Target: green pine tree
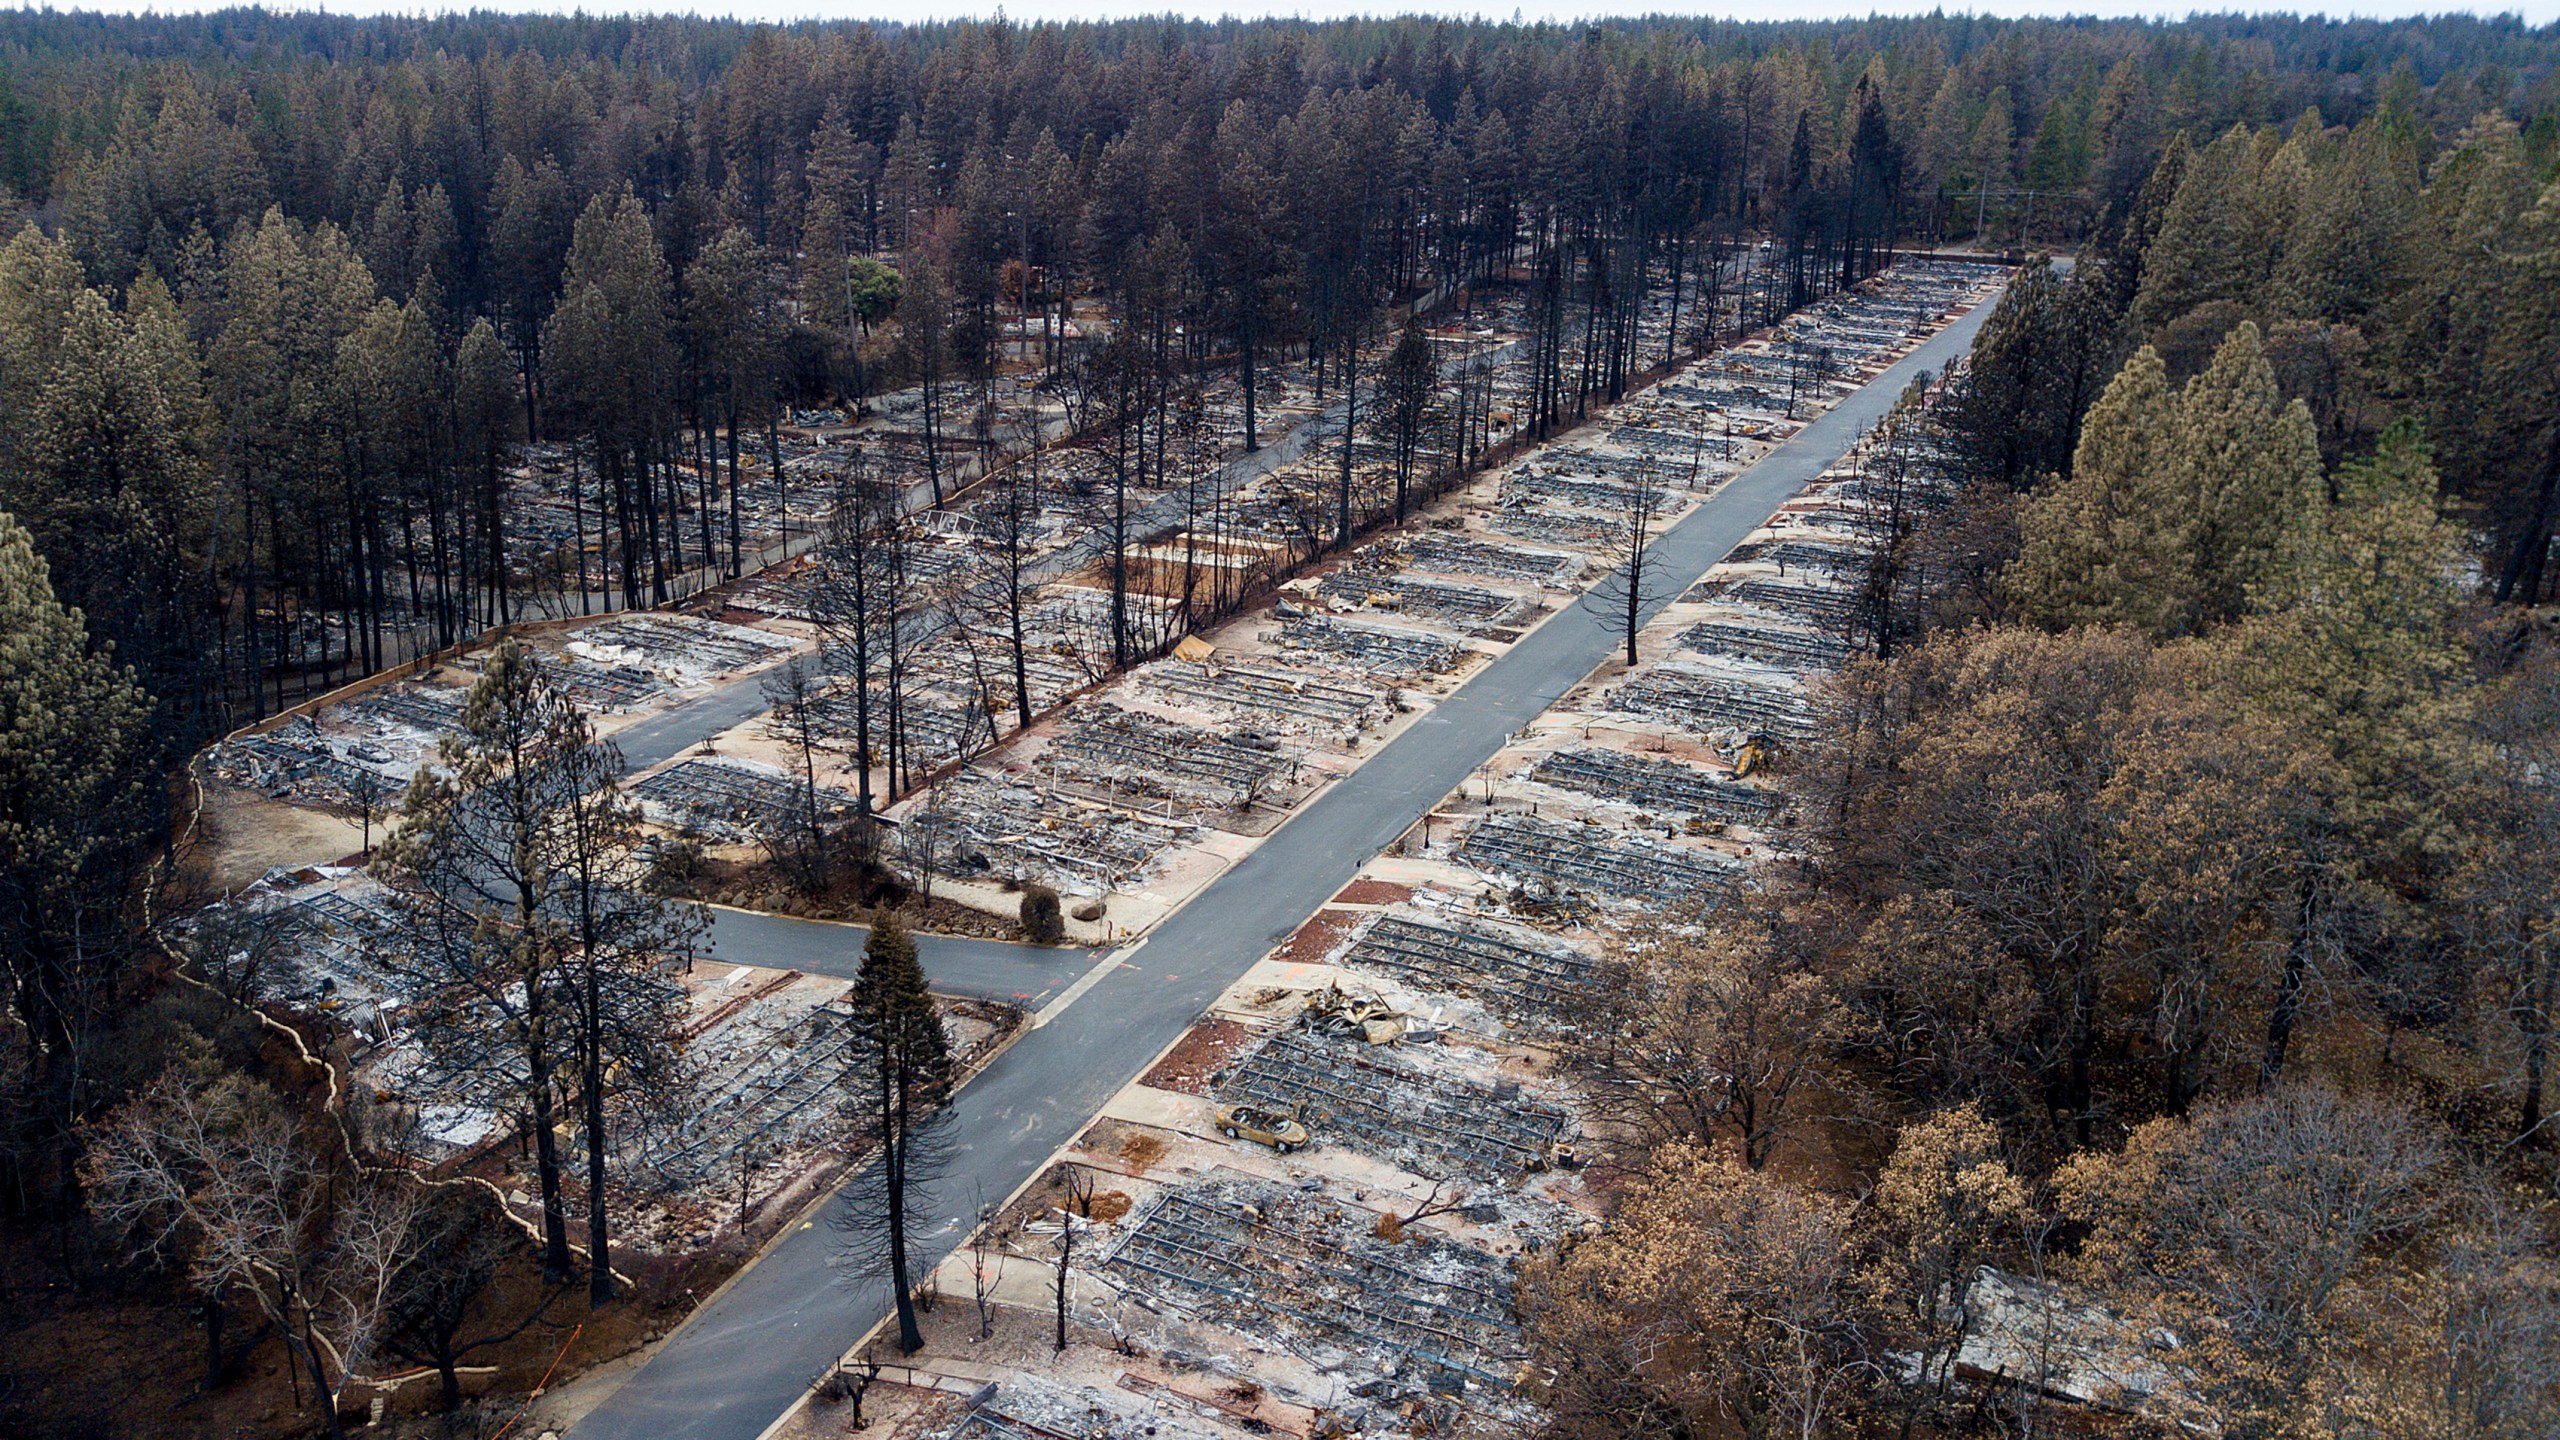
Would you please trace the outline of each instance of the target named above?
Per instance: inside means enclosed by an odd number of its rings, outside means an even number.
[[[2189,546],[2184,513],[2160,504],[2158,492],[2167,473],[2165,454],[2176,404],[2157,353],[2145,346],[2123,367],[2088,415],[2070,473],[2022,500],[2019,515],[2021,550],[2003,580],[2012,602],[2029,622],[2055,629],[2122,622],[2157,634],[2166,627],[2160,616],[2190,609],[2185,559]],[[2129,581],[2141,585],[2141,593],[2129,593]]]
[[[2553,182],[2514,228],[2504,259],[2509,283],[2501,289],[2498,310],[2486,331],[2482,367],[2488,383],[2483,398],[2489,435],[2475,492],[2485,495],[2499,538],[2494,594],[2502,602],[2538,605],[2550,590],[2552,536],[2560,524],[2560,363],[2560,202],[2560,181]]]
[[[15,519],[0,511],[0,988],[14,1022],[8,1041],[24,1048],[17,1069],[37,1090],[36,1114],[16,1118],[35,1127],[39,1142],[58,1141],[86,1101],[81,1084],[90,1034],[117,1003],[131,937],[122,917],[158,835],[157,791],[148,769],[150,700],[124,671],[92,645],[80,613],[56,601],[47,566]]]
[[[2288,317],[2360,325],[2408,283],[2417,214],[2418,185],[2414,155],[2373,118],[2358,126],[2334,160],[2322,167],[2308,186],[2275,273],[2276,307]]]
[[[2104,285],[2112,312],[2121,315],[2129,312],[2146,276],[2145,261],[2166,221],[2167,212],[2194,158],[2194,152],[2183,132],[2172,135],[2156,164],[2119,212],[2103,217],[2094,243],[2083,253],[2082,263],[2092,265],[2092,280]]]
[[[2270,1085],[2281,1075],[2324,932],[2359,929],[2387,960],[2383,936],[2420,933],[2409,882],[2477,838],[2476,800],[2464,792],[2482,765],[2467,723],[2466,650],[2453,623],[2462,600],[2459,534],[2437,516],[2438,475],[2414,428],[2404,422],[2387,431],[2375,456],[2340,468],[2334,501],[2316,500],[2289,517],[2251,594],[2252,613],[2205,649],[2238,713],[2286,758],[2277,814],[2296,888],[2286,907],[2292,921],[2267,1025],[2260,1079]]]
[[[2262,580],[2287,525],[2322,496],[2317,433],[2305,406],[2280,396],[2254,325],[2243,321],[2221,347],[2207,370],[2172,396],[2159,355],[2146,346],[2121,371],[2088,417],[2070,475],[2027,497],[2020,509],[2021,551],[2004,580],[2011,600],[2027,620],[2056,629],[2085,624],[2124,624],[2160,640],[2194,634],[2237,618],[2247,609],[2250,587]]]
[[[664,603],[670,565],[682,566],[682,534],[661,511],[657,469],[672,423],[676,354],[672,336],[672,277],[645,208],[626,186],[618,195],[597,195],[577,218],[562,279],[559,302],[543,329],[541,343],[553,415],[583,430],[593,447],[597,470],[612,509],[624,604],[642,604],[645,571],[648,600]]]
[[[2195,625],[2218,624],[2237,618],[2247,608],[2249,588],[2262,577],[2287,526],[2323,494],[2316,426],[2301,401],[2286,401],[2278,390],[2255,325],[2243,322],[2223,344],[2209,367],[2182,390],[2168,459],[2170,475],[2158,502],[2179,509],[2193,527],[2192,566],[2197,588]]]
[[[1973,476],[2019,491],[2069,468],[2085,415],[2116,365],[2119,318],[2103,275],[2082,272],[2064,276],[2042,257],[2025,266],[2008,287],[1971,350],[1967,365],[1941,413],[1948,438]]]
[[[892,1284],[902,1352],[911,1354],[921,1347],[909,1251],[914,1227],[921,1219],[925,1188],[938,1168],[937,1121],[951,1078],[951,1050],[911,936],[891,911],[876,912],[859,973],[848,999],[852,1025],[862,1059],[846,1078],[859,1092],[852,1097],[877,1147],[842,1221],[861,1265],[886,1276]]]
[[[2153,332],[2202,305],[2220,300],[2248,305],[2256,299],[2255,287],[2273,267],[2275,238],[2261,228],[2267,208],[2259,192],[2272,150],[2266,139],[2237,124],[2193,157],[2161,217],[2159,231],[2144,260],[2141,287],[2134,300],[2133,319],[2144,333]]]
[[[0,414],[27,416],[56,370],[64,328],[83,285],[80,267],[67,245],[49,238],[30,222],[0,252]],[[13,464],[26,437],[15,423],[0,427],[0,465]]]
[[[2417,773],[2448,773],[2465,652],[2454,624],[2462,599],[2460,534],[2438,515],[2439,475],[2414,426],[2404,421],[2386,431],[2375,455],[2342,466],[2334,477],[2335,499],[2302,506],[2285,520],[2249,596],[2236,673],[2261,708],[2324,747],[2355,781],[2347,793],[2387,804],[2399,781]]]

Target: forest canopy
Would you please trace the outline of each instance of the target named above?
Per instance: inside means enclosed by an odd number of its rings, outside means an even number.
[[[655,526],[689,427],[737,436],[790,406],[989,374],[1003,310],[1068,313],[1077,294],[1169,308],[1192,362],[1289,351],[1364,332],[1366,306],[1514,259],[1522,236],[1552,236],[1580,286],[1626,294],[1610,267],[1699,264],[1701,231],[1784,237],[1795,296],[1823,269],[1854,276],[1895,240],[2072,243],[2126,214],[2174,141],[2219,175],[2231,127],[2347,127],[2360,136],[2345,179],[2402,186],[2488,113],[2512,126],[2515,185],[2560,163],[2553,35],[2509,19],[2384,22],[2218,17],[2177,24],[1938,17],[1792,25],[1656,20],[1565,27],[1426,21],[755,26],[689,18],[341,17],[242,10],[197,17],[0,14],[0,223],[38,226],[9,251],[6,395],[21,423],[0,439],[0,501],[30,528],[81,606],[192,737],[286,701],[288,671],[379,668],[396,612],[443,644],[510,611],[498,448],[516,438],[578,438],[652,550],[649,577],[625,565],[625,598],[654,594],[687,552]],[[2242,283],[2246,265],[2146,287],[2144,318]],[[66,493],[55,471],[77,452],[118,474],[113,496]],[[2373,277],[2340,276],[2322,307],[2367,305]],[[113,369],[45,390],[53,355]],[[338,638],[287,633],[295,615],[344,617]],[[2306,219],[2307,244],[2335,248],[2359,238]],[[99,528],[105,506],[140,522]]]

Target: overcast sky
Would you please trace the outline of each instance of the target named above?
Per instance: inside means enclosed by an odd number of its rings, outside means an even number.
[[[1652,11],[1751,19],[1806,19],[1955,10],[2005,17],[2055,14],[2175,17],[2200,9],[2294,9],[2341,16],[2401,17],[2458,11],[2485,14],[2519,14],[2537,25],[2560,21],[2560,0],[2453,5],[2425,0],[2327,0],[2303,6],[2239,6],[2111,0],[2052,3],[2048,0],[1985,0],[1968,5],[1912,0],[1826,5],[1764,0],[1721,0],[1717,3],[1683,3],[1679,0],[1543,0],[1523,5],[1516,0],[1443,0],[1423,4],[1365,3],[1357,0],[1016,0],[1000,8],[1015,20],[1106,18],[1165,13],[1332,18],[1358,14],[1423,13],[1530,19],[1577,19]],[[763,20],[873,18],[911,21],[992,15],[999,7],[995,0],[637,0],[467,0],[460,4],[391,0],[268,0],[269,8],[324,10],[341,14],[404,13],[480,8],[501,11],[692,13]],[[180,12],[224,9],[237,0],[91,0],[48,8]]]

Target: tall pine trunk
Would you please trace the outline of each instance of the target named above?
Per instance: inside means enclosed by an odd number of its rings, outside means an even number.
[[[556,1284],[566,1283],[574,1273],[573,1257],[568,1238],[549,1060],[546,1047],[537,1040],[528,1050],[532,1079],[528,1088],[535,1147],[544,1244],[543,1263],[546,1280]]]
[[[586,1140],[590,1307],[601,1307],[613,1298],[613,1286],[606,1193],[607,1152],[601,1031],[603,1027],[600,986],[591,936],[583,971],[586,1012],[582,1019],[581,1051],[582,1069],[581,1082]],[[592,906],[592,896],[582,898],[582,908]]]
[[[905,1227],[910,1136],[907,1088],[898,1074],[901,1059],[899,1043],[884,1042],[880,1048],[880,1084],[883,1121],[882,1162],[886,1184],[888,1249],[902,1354],[912,1355],[922,1348],[923,1342],[918,1321],[909,1269]]]

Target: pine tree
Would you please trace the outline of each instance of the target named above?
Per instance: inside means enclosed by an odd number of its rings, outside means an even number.
[[[2153,94],[2140,66],[2130,57],[2115,62],[2098,92],[2090,115],[2091,179],[2101,205],[2120,209],[2134,201],[2154,163],[2158,118]]]
[[[2320,954],[2344,928],[2379,960],[2387,960],[2397,940],[2422,931],[2412,912],[2407,880],[2428,872],[2427,857],[2455,853],[2471,828],[2459,787],[2478,767],[2463,726],[2465,652],[2452,623],[2460,602],[2458,534],[2436,515],[2437,474],[2413,427],[2403,424],[2388,430],[2375,457],[2340,468],[2334,501],[2317,498],[2290,514],[2250,595],[2254,611],[2208,652],[2225,694],[2289,756],[2279,812],[2294,890],[2260,1065],[2262,1087],[2277,1081]],[[2384,975],[2368,972],[2360,983],[2375,986]]]
[[[502,472],[508,444],[518,432],[513,405],[511,365],[496,329],[486,318],[476,321],[459,346],[452,368],[452,405],[457,459],[470,482],[470,502],[479,513],[482,594],[489,600],[483,623],[507,623],[515,620],[507,543],[506,498]]]
[[[19,1069],[37,1088],[36,1114],[25,1117],[40,1145],[59,1142],[86,1101],[82,1082],[91,1033],[118,1002],[129,937],[121,916],[155,841],[159,808],[149,772],[151,703],[129,674],[92,646],[81,615],[56,602],[46,564],[14,518],[0,512],[0,982],[26,1054]]]
[[[2335,499],[2297,506],[2283,519],[2248,595],[2249,609],[2236,675],[2263,709],[2330,751],[2356,779],[2355,793],[2384,799],[2408,776],[2449,771],[2451,751],[2444,748],[2458,730],[2451,706],[2464,669],[2464,651],[2453,624],[2462,601],[2459,532],[2438,515],[2439,476],[2415,427],[2404,421],[2386,431],[2374,456],[2342,466],[2334,477]]]
[[[2260,181],[2267,159],[2262,137],[2237,124],[2193,157],[2161,217],[2159,231],[2145,258],[2141,286],[2133,305],[2133,321],[2146,332],[2157,330],[2211,301],[2230,301],[2246,306],[2257,299],[2253,286],[2271,269],[2277,237],[2260,232]]]
[[[664,602],[671,559],[681,562],[681,535],[656,483],[673,422],[672,383],[676,368],[671,329],[671,276],[646,212],[627,187],[619,196],[599,195],[579,214],[563,275],[560,303],[543,329],[542,348],[554,414],[585,432],[611,507],[625,605],[640,605],[644,569],[651,601]]]
[[[2186,514],[2158,504],[2175,404],[2160,358],[2147,345],[2127,362],[2089,413],[2069,474],[2022,500],[2019,513],[2020,553],[2003,578],[2004,588],[2024,619],[2056,630],[2087,624],[2121,623],[2158,634],[2191,608]]]
[[[93,628],[157,695],[183,707],[168,739],[183,749],[208,731],[206,645],[197,628],[207,600],[203,586],[212,497],[201,386],[184,332],[156,281],[146,278],[135,285],[141,325],[131,324],[96,290],[79,290],[61,327],[47,381],[12,417],[19,461],[0,473],[0,501],[23,518],[58,580],[66,604],[101,619]]]
[[[1249,107],[1241,99],[1229,105],[1216,130],[1213,149],[1219,194],[1206,250],[1224,293],[1224,309],[1239,357],[1245,449],[1259,449],[1260,433],[1258,410],[1261,348],[1271,327],[1283,250],[1279,234],[1280,188],[1263,161],[1268,139]]]
[[[564,1099],[582,1097],[588,1152],[591,1294],[600,1301],[611,1290],[603,1198],[606,1164],[604,1085],[643,1086],[671,1076],[678,1042],[674,996],[650,973],[687,949],[695,921],[640,888],[636,817],[615,783],[622,761],[610,744],[596,741],[584,715],[535,656],[510,638],[491,652],[465,703],[461,726],[440,744],[436,764],[421,769],[404,798],[401,827],[382,852],[382,864],[404,879],[405,924],[384,957],[414,993],[409,1023],[425,1058],[419,1081],[447,1098],[515,1115],[534,1140],[546,1273],[562,1281],[572,1272],[559,1140]]]
[[[247,572],[240,580],[248,603],[247,668],[254,684],[263,669],[273,672],[279,704],[293,647],[284,618],[296,604],[327,598],[341,604],[368,590],[384,551],[361,548],[354,537],[380,537],[385,518],[364,506],[361,488],[342,483],[352,447],[337,369],[339,345],[360,325],[376,297],[372,279],[342,234],[327,223],[307,230],[271,208],[256,227],[233,234],[223,250],[205,370],[210,398],[223,419],[227,438],[226,467],[237,490],[234,512]],[[272,616],[273,631],[260,634],[255,616]]]
[[[707,926],[701,908],[655,895],[646,883],[655,852],[642,835],[640,805],[621,789],[622,757],[612,743],[596,741],[582,716],[563,732],[558,761],[568,773],[568,795],[552,819],[562,852],[563,913],[574,949],[567,977],[576,1043],[576,1086],[584,1135],[590,1303],[601,1307],[613,1295],[609,1193],[613,1130],[682,1091],[685,1009],[680,993],[659,978],[676,963],[689,963]],[[637,1099],[633,1104],[608,1109],[608,1091]]]
[[[2096,239],[2083,263],[2095,262],[2089,281],[2103,285],[2112,313],[2128,314],[2141,288],[2146,272],[2146,259],[2166,220],[2167,212],[2195,156],[2184,133],[2173,135],[2149,174],[2125,202],[2101,216]]]
[[[936,509],[944,503],[945,478],[940,458],[942,414],[946,405],[945,392],[950,359],[951,297],[940,271],[920,245],[910,249],[901,266],[901,285],[897,314],[904,351],[921,386],[923,433],[927,476]]]
[[[814,325],[841,330],[852,322],[845,281],[849,253],[846,218],[833,197],[822,193],[811,200],[804,223],[798,275],[798,295],[803,317]]]
[[[2253,325],[2243,322],[2219,350],[2210,368],[2171,397],[2160,358],[2148,346],[2127,364],[2092,411],[2069,477],[2028,498],[2020,510],[2021,553],[2005,579],[2011,599],[2030,620],[2055,628],[2100,623],[2129,625],[2159,640],[2194,633],[2235,619],[2246,610],[2249,590],[2268,570],[2285,527],[2322,496],[2317,434],[2306,407],[2279,395]]]
[[[742,230],[732,226],[697,258],[687,273],[687,321],[693,333],[691,342],[716,396],[728,467],[729,507],[726,541],[730,573],[741,570],[743,523],[739,504],[742,432],[750,419],[761,421],[779,400],[775,380],[786,335],[770,256]],[[804,304],[814,298],[833,306],[821,324],[846,324],[845,259],[836,253],[831,259],[811,261],[835,271],[831,285],[819,277],[816,292],[804,289]],[[837,222],[826,199],[813,206],[810,229],[814,233]],[[811,246],[841,245],[841,235],[814,237]]]
[[[2059,274],[2047,259],[2031,261],[2009,285],[1973,347],[1967,366],[1940,413],[1948,437],[1970,475],[2019,491],[2068,468],[2078,442],[2083,416],[2105,385],[2117,353],[2117,317],[2103,276]]]
[[[489,239],[492,277],[502,328],[516,355],[521,379],[525,426],[528,437],[541,436],[538,400],[544,388],[543,334],[559,299],[558,280],[571,241],[576,208],[567,178],[556,161],[545,155],[529,167],[511,152],[500,164],[490,196],[492,211]]]
[[[1369,423],[1390,449],[1396,523],[1402,524],[1408,514],[1419,454],[1428,436],[1438,390],[1438,368],[1430,342],[1417,317],[1409,317],[1385,360]]]
[[[1988,243],[1985,231],[1999,224],[2011,202],[2005,192],[2015,187],[2014,103],[2008,88],[2004,86],[1992,90],[1969,143],[1967,161],[1976,189],[1976,244]],[[1996,207],[1991,197],[2000,196]]]
[[[2323,496],[2317,433],[2306,406],[2280,396],[2254,324],[2242,323],[2223,344],[2209,368],[2184,388],[2168,456],[2170,479],[2160,502],[2192,518],[2199,623],[2214,624],[2237,618],[2247,607],[2249,590],[2265,573],[2288,526]]]
[[[931,148],[919,132],[911,115],[901,116],[895,136],[887,149],[881,188],[881,210],[886,222],[881,242],[902,245],[913,242],[910,220],[932,205],[937,195]]]
[[[833,208],[839,221],[849,226],[857,222],[865,188],[878,177],[880,155],[877,148],[854,138],[842,95],[829,94],[818,127],[810,134],[806,165],[810,215],[822,204]],[[818,248],[809,237],[804,220],[802,249]]]
[[[2552,537],[2560,522],[2560,363],[2560,204],[2560,181],[2553,182],[2515,228],[2505,266],[2509,279],[2499,294],[2499,310],[2485,337],[2486,398],[2496,462],[2476,489],[2485,493],[2502,536],[2494,593],[2501,602],[2540,604],[2550,586]]]
[[[2247,195],[2249,233],[2261,240],[2250,256],[2256,268],[2252,283],[2263,284],[2273,275],[2284,254],[2288,238],[2296,232],[2317,187],[2331,170],[2334,152],[2315,109],[2298,120],[2291,134],[2275,144],[2278,132],[2271,128],[2257,133],[2255,147],[2265,158]],[[2245,301],[2248,296],[2227,297]]]
[[[921,1347],[910,1258],[913,1228],[927,1211],[925,1192],[939,1166],[939,1108],[952,1078],[949,1044],[911,937],[892,911],[876,912],[857,979],[846,1000],[861,1060],[846,1075],[851,1103],[876,1149],[840,1219],[858,1265],[891,1280],[902,1352],[911,1354]]]
[[[2365,321],[2408,283],[2417,216],[2418,185],[2413,158],[2374,117],[2358,126],[2337,158],[2311,177],[2274,278],[2278,308],[2287,316],[2353,324]]]
[[[80,269],[68,246],[48,237],[30,222],[0,252],[0,412],[16,417],[30,414],[45,385],[56,372],[63,331],[83,286]],[[26,437],[15,423],[0,427],[0,464],[13,467]]]

